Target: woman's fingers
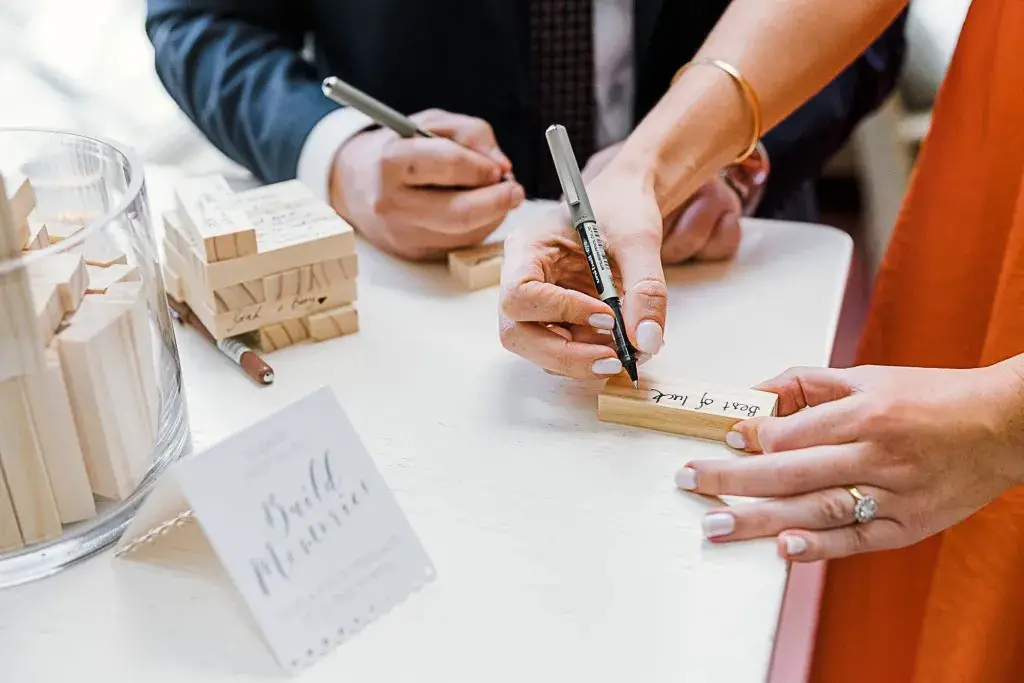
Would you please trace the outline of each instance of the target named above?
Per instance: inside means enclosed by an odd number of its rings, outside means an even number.
[[[777,411],[780,416],[789,415],[809,406],[813,406],[832,401],[851,395],[855,391],[844,370],[838,369],[807,367],[796,367],[752,388],[759,390],[777,394],[779,398]]]
[[[507,318],[502,320],[500,333],[502,344],[510,351],[553,373],[579,379],[589,379],[606,378],[621,372],[622,366],[613,349],[604,345],[582,343],[568,339],[561,333],[535,322],[518,322]]]
[[[769,453],[802,449],[822,445],[837,445],[855,441],[858,433],[859,415],[863,408],[863,402],[856,397],[850,397],[816,406],[782,417],[762,417],[749,419],[736,424],[726,436],[726,442],[730,447],[752,453]]]
[[[814,531],[800,530],[788,530],[778,536],[778,553],[784,558],[793,561],[808,562],[840,558],[862,553],[902,547],[918,539],[908,533],[904,526],[894,520],[879,518],[865,524],[855,524],[834,529]]]
[[[520,282],[509,288],[501,298],[501,312],[511,320],[519,322],[562,323],[599,326],[612,319],[612,312],[610,307],[600,300],[579,291],[568,289],[542,281],[532,280]]]
[[[770,458],[738,458],[723,460],[693,461],[676,473],[676,483],[682,489],[709,495],[724,495],[758,497],[790,496],[845,485],[852,481],[861,481],[871,472],[865,472],[859,444],[827,445],[780,453]]]
[[[834,487],[795,496],[720,508],[706,514],[702,524],[705,536],[710,539],[721,542],[773,536],[790,529],[819,530],[838,528],[855,522],[854,512],[857,501],[849,491],[840,487]],[[864,494],[874,496],[879,505],[879,515],[892,514],[896,499],[888,492],[874,487],[862,486],[858,489]]]

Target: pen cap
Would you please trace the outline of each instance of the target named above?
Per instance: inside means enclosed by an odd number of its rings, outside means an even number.
[[[559,180],[571,212],[574,226],[583,222],[596,220],[586,192],[579,167],[570,142],[567,131],[564,126],[556,124],[549,127],[545,133]]]

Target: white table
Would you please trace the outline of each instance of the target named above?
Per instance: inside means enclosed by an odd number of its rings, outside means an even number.
[[[269,356],[278,376],[274,386],[260,390],[190,331],[178,333],[196,442],[210,443],[324,383],[331,384],[439,570],[437,580],[305,673],[299,683],[603,681],[763,683],[767,674],[788,569],[769,540],[712,547],[701,539],[700,519],[710,503],[674,489],[673,474],[689,457],[733,457],[723,445],[601,423],[595,418],[597,383],[578,383],[550,376],[501,349],[497,336],[496,291],[459,292],[441,266],[401,264],[360,243],[360,333],[330,342],[289,348]],[[112,558],[108,552],[56,577],[0,593],[0,678],[6,683],[74,681],[78,683],[216,683],[268,680],[277,675],[271,656],[232,594],[210,579]],[[730,263],[672,269],[667,346],[645,369],[744,386],[768,377],[792,365],[828,363],[851,252],[850,239],[840,231],[814,226],[750,221],[737,259]],[[167,198],[151,179],[155,216]]]

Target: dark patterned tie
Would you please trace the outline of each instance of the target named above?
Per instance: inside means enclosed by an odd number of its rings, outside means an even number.
[[[540,198],[559,198],[561,190],[544,133],[549,125],[559,123],[566,127],[573,149],[581,168],[594,151],[595,135],[594,56],[592,0],[530,0],[531,78],[537,119],[530,134],[536,151],[535,162],[537,185],[535,191]]]

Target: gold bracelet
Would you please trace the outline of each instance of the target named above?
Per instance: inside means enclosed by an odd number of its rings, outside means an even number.
[[[760,103],[754,90],[738,70],[724,61],[713,59],[704,59],[685,64],[677,70],[671,81],[672,86],[681,77],[684,72],[694,66],[705,65],[715,66],[726,73],[736,82],[750,109],[753,119],[753,127],[752,138],[747,148],[733,163],[738,163],[744,161],[754,153],[760,140],[762,121]]]

